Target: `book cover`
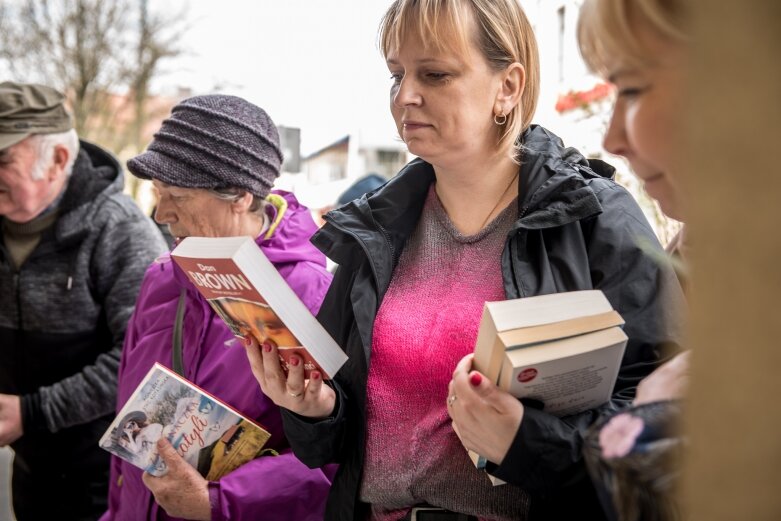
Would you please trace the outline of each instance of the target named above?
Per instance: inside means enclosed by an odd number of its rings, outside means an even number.
[[[612,307],[600,290],[568,292],[485,303],[475,348],[474,368],[496,383],[501,369],[505,350],[509,347],[557,339],[624,324],[621,317]]]
[[[188,237],[182,241],[172,253],[174,260],[235,335],[253,334],[259,344],[270,343],[277,347],[283,368],[287,370],[291,354],[296,354],[304,360],[305,378],[314,370],[320,371],[325,379],[330,379],[348,358],[295,294],[255,242],[249,237],[208,238]]]
[[[216,480],[261,454],[270,434],[255,422],[244,417],[228,406],[157,362],[146,375],[98,443],[102,448],[157,477],[166,473],[165,462],[159,457],[156,444],[161,437],[166,437],[180,456],[209,480]]]
[[[557,416],[565,416],[578,413],[601,406],[610,399],[628,338],[618,326],[606,329],[547,342],[529,345],[507,350],[498,383],[499,387],[518,398],[532,399],[541,404],[544,411]]]

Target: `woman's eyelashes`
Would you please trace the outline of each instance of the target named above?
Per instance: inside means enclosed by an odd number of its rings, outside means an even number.
[[[450,79],[451,75],[449,73],[437,71],[430,71],[423,74],[424,78],[430,82],[434,83],[438,83],[445,82]]]
[[[649,89],[651,85],[647,85],[643,86],[617,86],[617,97],[629,100],[636,98],[641,95]]]
[[[439,71],[421,71],[419,74],[423,82],[431,84],[448,83],[453,76],[451,73]],[[406,74],[399,72],[392,72],[390,78],[392,81],[394,87],[400,85]]]

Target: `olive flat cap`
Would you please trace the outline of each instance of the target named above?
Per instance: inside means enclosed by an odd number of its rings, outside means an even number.
[[[64,106],[65,96],[53,88],[42,85],[11,82],[2,82],[0,86],[0,150],[7,148],[21,141],[32,134],[44,134],[65,132],[72,128],[71,118]]]

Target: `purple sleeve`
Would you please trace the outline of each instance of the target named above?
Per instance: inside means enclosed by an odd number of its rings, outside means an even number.
[[[303,521],[323,520],[326,500],[331,483],[328,474],[320,469],[310,469],[301,463],[289,450],[277,456],[263,456],[245,464],[216,482],[209,482],[209,493],[211,508],[211,517],[213,521],[225,520],[292,519]]]
[[[332,281],[332,275],[323,267],[311,262],[300,262],[293,264],[275,266],[291,288],[306,306],[313,315],[317,314]]]

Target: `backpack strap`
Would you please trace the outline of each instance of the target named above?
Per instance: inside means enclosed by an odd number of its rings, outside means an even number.
[[[184,376],[182,344],[183,321],[186,304],[186,289],[183,287],[180,292],[177,308],[172,339],[172,369],[179,375]]]

